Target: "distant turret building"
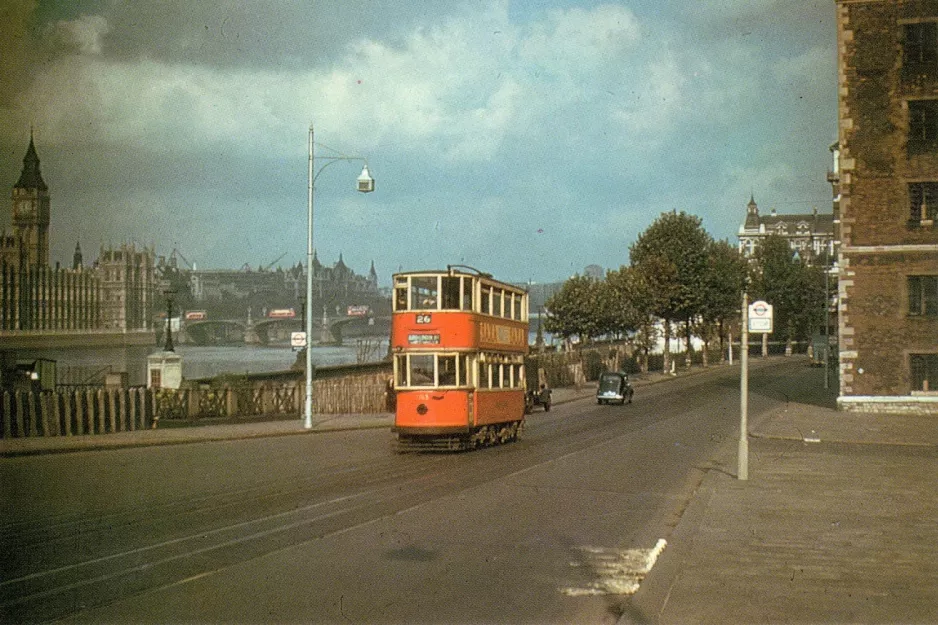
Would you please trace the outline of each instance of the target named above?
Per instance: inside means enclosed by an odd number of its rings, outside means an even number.
[[[832,214],[819,214],[816,208],[811,214],[779,214],[773,208],[769,215],[761,215],[753,196],[751,196],[745,219],[738,232],[739,246],[740,253],[747,257],[752,257],[765,238],[771,235],[777,235],[786,239],[792,250],[809,263],[830,262],[835,256],[834,218]]]

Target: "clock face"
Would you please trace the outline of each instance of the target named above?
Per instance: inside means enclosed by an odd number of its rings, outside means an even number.
[[[30,201],[26,202],[17,203],[14,211],[15,215],[22,218],[35,217],[37,213],[35,202]]]

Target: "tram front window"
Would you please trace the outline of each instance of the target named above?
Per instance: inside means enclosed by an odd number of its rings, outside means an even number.
[[[410,355],[410,386],[434,386],[434,355]]]
[[[456,356],[438,356],[438,386],[454,386],[457,384],[456,371]]]
[[[435,310],[437,307],[438,296],[437,283],[437,278],[435,277],[414,277],[411,281],[411,310]]]

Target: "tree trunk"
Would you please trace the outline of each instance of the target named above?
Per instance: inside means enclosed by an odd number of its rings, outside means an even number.
[[[690,369],[692,365],[692,343],[691,320],[688,318],[685,322],[686,355],[685,358],[685,368]]]
[[[720,356],[720,364],[726,363],[725,344],[725,329],[723,320],[721,319],[719,322],[719,334]]]

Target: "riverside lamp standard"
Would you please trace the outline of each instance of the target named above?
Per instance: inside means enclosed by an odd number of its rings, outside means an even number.
[[[305,313],[305,329],[306,339],[304,429],[312,429],[313,372],[311,343],[312,329],[312,308],[313,286],[312,266],[314,252],[313,243],[313,207],[315,182],[326,167],[338,161],[360,161],[364,163],[362,171],[358,178],[356,187],[359,192],[366,193],[374,191],[375,183],[369,172],[367,162],[363,157],[349,156],[323,145],[314,143],[314,129],[312,123],[309,128],[308,143],[308,215],[307,248],[307,287]],[[331,156],[315,156],[314,149],[316,144],[336,154]],[[317,159],[325,162],[314,175],[314,163]]]
[[[167,308],[167,314],[166,337],[164,348],[164,352],[174,352],[174,347],[172,339],[172,328],[171,324],[172,314],[173,297],[177,291],[174,290],[168,290],[163,292],[166,298]]]

